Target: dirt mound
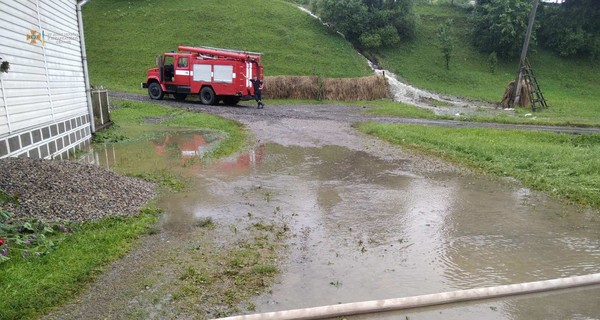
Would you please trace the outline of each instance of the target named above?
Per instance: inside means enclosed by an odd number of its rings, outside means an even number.
[[[153,183],[134,178],[125,177],[97,166],[78,162],[22,158],[0,159],[0,189],[8,195],[18,197],[18,206],[11,202],[0,206],[0,210],[7,210],[15,213],[16,218],[41,219],[48,221],[75,221],[94,220],[109,216],[122,216],[136,214],[155,194]]]

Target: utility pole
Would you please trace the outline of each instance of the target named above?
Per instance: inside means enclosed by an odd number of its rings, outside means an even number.
[[[518,103],[520,99],[521,88],[521,84],[523,77],[523,70],[525,67],[525,63],[532,31],[537,9],[540,0],[533,0],[532,3],[533,6],[530,15],[527,32],[525,37],[521,55],[519,69],[515,85],[513,86],[514,90],[513,94],[514,100],[512,103],[512,107],[515,107]]]

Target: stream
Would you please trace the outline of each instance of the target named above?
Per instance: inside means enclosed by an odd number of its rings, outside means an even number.
[[[382,68],[359,52],[358,52],[366,61],[375,74],[385,77],[387,82],[391,97],[394,101],[415,106],[433,111],[436,115],[449,115],[458,116],[483,112],[487,114],[494,113],[503,113],[512,112],[513,110],[507,110],[498,109],[497,106],[489,103],[475,101],[439,94],[418,88],[404,82],[394,73]],[[309,10],[299,5],[298,9],[308,14],[312,17],[320,21],[326,28],[331,28],[328,24],[324,23],[320,18]],[[344,37],[343,33],[337,32],[342,37]]]

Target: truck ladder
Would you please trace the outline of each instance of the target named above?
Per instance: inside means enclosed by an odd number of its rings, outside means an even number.
[[[234,53],[245,54],[261,56],[263,54],[258,52],[253,52],[241,50],[229,49],[219,48],[207,46],[199,46],[199,48],[209,49],[214,50],[228,52]]]
[[[532,111],[539,111],[537,110],[548,108],[548,106],[535,76],[534,72],[529,63],[528,59],[526,58],[522,71],[523,73],[524,80],[529,84],[530,90],[528,90],[531,103]]]

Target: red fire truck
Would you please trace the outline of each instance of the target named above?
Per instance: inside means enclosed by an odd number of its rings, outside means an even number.
[[[179,46],[177,53],[171,52],[157,57],[157,67],[148,70],[146,83],[142,83],[142,88],[147,88],[150,99],[161,100],[165,94],[172,94],[175,99],[183,100],[190,94],[198,94],[202,104],[209,105],[217,104],[220,100],[229,105],[235,105],[241,100],[249,100],[253,98],[254,92],[251,80],[255,75],[259,80],[263,80],[263,67],[261,63],[261,54],[243,51],[205,47],[197,47]]]

